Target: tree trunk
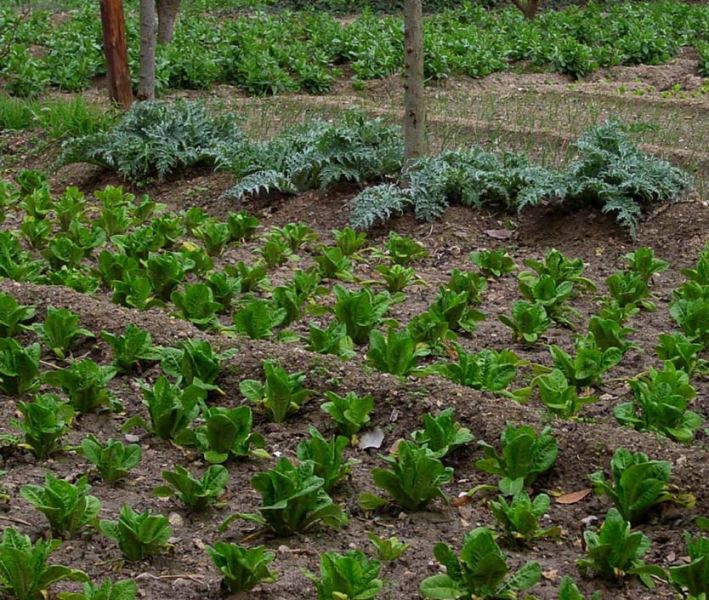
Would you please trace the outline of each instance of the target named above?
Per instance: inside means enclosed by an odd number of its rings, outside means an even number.
[[[122,0],[101,0],[100,7],[103,35],[104,52],[107,66],[109,98],[125,109],[130,108],[133,100],[132,88],[128,58],[126,32]]]
[[[155,98],[156,45],[157,41],[157,36],[156,21],[157,21],[155,0],[140,0],[140,55],[139,78],[137,95],[140,100],[151,100]]]
[[[175,26],[179,12],[181,0],[157,0],[158,26],[158,43],[162,44],[171,42],[173,35]]]
[[[426,123],[424,89],[424,62],[423,29],[422,0],[405,0],[404,9],[405,31],[405,103],[404,126],[405,156],[405,165],[409,165],[413,160],[426,153]]]

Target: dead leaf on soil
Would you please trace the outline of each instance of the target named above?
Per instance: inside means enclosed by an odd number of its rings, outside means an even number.
[[[558,578],[558,572],[556,569],[552,569],[547,571],[542,571],[542,576],[546,579],[550,581],[555,582]]]
[[[489,230],[485,230],[484,233],[490,237],[497,240],[504,240],[508,239],[514,235],[512,231],[505,229],[493,229]]]
[[[472,502],[471,497],[466,493],[462,493],[450,502],[453,507],[459,507],[463,506]]]
[[[381,448],[384,438],[384,433],[382,429],[377,427],[364,433],[360,436],[359,448],[363,450],[374,448],[378,449]]]
[[[560,504],[568,505],[577,503],[585,498],[593,491],[589,488],[580,490],[563,495],[556,498],[556,502]]]

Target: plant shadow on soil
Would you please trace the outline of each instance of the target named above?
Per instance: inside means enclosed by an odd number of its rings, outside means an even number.
[[[709,500],[706,437],[685,446],[617,426],[611,408],[630,394],[623,381],[657,362],[652,353],[659,334],[675,328],[668,311],[671,293],[682,281],[679,269],[690,265],[709,238],[709,209],[695,201],[669,206],[643,222],[636,244],[608,216],[592,210],[565,211],[541,206],[520,216],[452,207],[438,223],[422,224],[407,216],[394,220],[391,228],[422,240],[431,254],[416,269],[429,286],[409,288],[407,301],[394,307],[392,316],[404,323],[426,308],[453,268],[470,269],[469,251],[505,245],[520,266],[525,258],[539,258],[552,246],[587,263],[586,275],[598,283],[602,294],[604,278],[623,267],[622,255],[643,244],[651,247],[673,267],[653,281],[659,310],[634,317],[632,338],[643,350],[629,352],[598,394],[602,398],[577,421],[548,420],[535,398],[525,406],[434,378],[402,380],[364,368],[361,355],[348,362],[305,352],[299,344],[279,344],[206,334],[160,310],[141,312],[112,305],[106,293],[85,296],[64,288],[0,282],[0,289],[37,306],[40,318],[48,305],[64,306],[80,314],[83,328],[120,332],[130,321],[152,332],[155,344],[172,345],[191,337],[207,338],[219,348],[236,347],[239,352],[226,364],[219,383],[226,395],[212,400],[231,407],[242,402],[237,386],[243,378],[261,378],[261,359],[276,358],[290,369],[307,372],[306,384],[319,392],[301,411],[279,426],[257,416],[255,427],[266,436],[269,452],[291,457],[311,423],[330,436],[334,425],[318,407],[324,391],[372,393],[376,399],[373,423],[385,431],[382,453],[421,425],[421,414],[453,405],[458,420],[479,438],[495,444],[506,422],[550,423],[559,443],[559,458],[552,472],[535,483],[535,490],[570,492],[588,487],[587,474],[607,466],[615,448],[622,446],[673,462],[673,484],[696,495],[697,506],[690,512],[669,508],[639,528],[654,542],[646,560],[667,567],[686,553],[681,536],[695,514],[709,514]],[[229,464],[228,509],[191,516],[174,500],[155,499],[151,490],[162,482],[160,472],[179,464],[199,473],[205,467],[199,454],[141,433],[143,460],[126,482],[112,486],[95,479],[92,493],[103,502],[101,518],[115,518],[122,503],[171,515],[174,526],[174,551],[141,563],[122,564],[116,544],[97,534],[65,542],[52,561],[86,570],[94,581],[105,577],[137,579],[143,598],[203,599],[220,597],[219,576],[203,548],[221,538],[234,543],[254,532],[250,526],[237,522],[221,537],[216,527],[229,512],[256,511],[260,500],[248,483],[252,475],[273,463],[251,459]],[[256,588],[248,597],[290,600],[316,596],[301,570],[317,571],[319,553],[326,550],[367,549],[366,531],[398,537],[412,546],[402,559],[381,569],[387,584],[380,597],[384,599],[417,598],[419,580],[438,572],[432,553],[434,543],[444,540],[458,549],[465,533],[477,525],[493,525],[492,514],[481,500],[457,508],[438,501],[428,513],[402,514],[395,509],[366,514],[356,506],[357,494],[373,490],[369,471],[383,464],[378,451],[349,448],[346,456],[359,460],[349,480],[332,494],[349,512],[350,524],[341,531],[318,530],[286,539],[260,538],[276,555],[277,584]],[[332,229],[347,224],[346,204],[356,191],[346,186],[327,192],[311,192],[292,198],[256,199],[238,207],[218,196],[227,186],[224,176],[195,175],[192,179],[167,181],[144,190],[175,211],[197,204],[217,217],[242,207],[259,215],[265,228],[299,220],[312,226],[326,242]],[[559,578],[571,574],[587,593],[599,588],[605,597],[629,599],[673,597],[669,587],[647,590],[631,579],[617,586],[579,579],[573,562],[582,555],[583,519],[603,516],[609,507],[608,499],[590,496],[573,505],[552,504],[546,524],[560,525],[564,533],[559,540],[538,540],[527,547],[507,548],[512,569],[531,559],[541,562],[544,578],[532,592],[542,599],[556,598]],[[85,459],[71,450],[38,465],[27,453],[3,449],[0,468],[9,471],[2,481],[13,498],[1,517],[30,522],[20,529],[34,537],[47,534],[45,519],[18,496],[22,484],[40,482],[47,470],[73,480],[88,469]],[[519,296],[514,275],[490,282],[481,308],[487,317],[476,332],[460,340],[468,351],[509,348],[532,362],[549,363],[546,343],[571,346],[573,332],[556,326],[532,349],[512,342],[509,332],[495,317]],[[477,484],[493,482],[472,465],[479,455],[474,446],[458,450],[448,461],[456,476],[444,490],[450,499]],[[81,417],[66,440],[73,446],[91,432],[101,439],[122,437],[120,427],[127,416],[105,413]],[[110,385],[129,415],[145,413],[136,381],[119,376]],[[87,342],[75,352],[106,364],[111,356],[103,342]],[[580,329],[597,309],[595,297],[585,294],[572,302],[581,313]],[[695,410],[709,418],[709,381],[699,379]],[[7,432],[15,411],[13,400],[0,397],[0,431]],[[252,256],[253,244],[229,250],[220,260],[225,264]],[[313,262],[306,252],[299,263],[286,265],[273,274],[274,282]],[[116,181],[85,172],[89,190]],[[371,231],[371,244],[381,246],[386,230]],[[489,232],[509,228],[510,239],[495,240]],[[357,276],[371,279],[371,266],[359,264]],[[152,382],[160,370],[154,366],[139,375]]]

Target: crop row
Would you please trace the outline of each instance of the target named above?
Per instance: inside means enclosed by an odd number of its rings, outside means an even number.
[[[670,60],[681,46],[694,45],[700,53],[700,70],[705,75],[709,56],[705,33],[709,27],[709,11],[705,5],[670,1],[657,3],[598,5],[546,12],[533,21],[526,21],[514,8],[490,11],[471,3],[426,19],[426,77],[441,79],[458,73],[477,78],[510,68],[522,60],[539,69],[550,69],[579,78],[601,67],[623,64],[658,64]],[[389,76],[401,69],[403,57],[403,27],[401,19],[364,14],[351,23],[343,24],[326,13],[305,13],[259,14],[228,19],[186,14],[180,21],[172,43],[158,47],[157,68],[157,88],[202,89],[217,83],[236,84],[249,94],[275,94],[299,90],[315,93],[326,93],[340,72],[339,65],[347,65],[358,81]],[[94,78],[104,74],[100,25],[96,7],[88,7],[58,24],[50,14],[35,10],[28,18],[10,8],[0,11],[0,46],[8,49],[0,55],[0,71],[10,92],[22,96],[36,95],[51,85],[70,92],[88,88]],[[137,74],[139,39],[136,18],[130,18],[128,24],[132,73]]]
[[[314,121],[282,133],[267,141],[249,139],[229,115],[212,115],[199,103],[145,102],[134,107],[113,129],[66,141],[62,162],[88,162],[115,171],[131,181],[141,182],[154,177],[162,178],[182,169],[202,165],[233,172],[238,182],[224,194],[234,199],[274,192],[292,194],[352,181],[360,185],[385,181],[383,185],[366,188],[351,201],[351,225],[362,230],[411,210],[418,219],[430,221],[440,217],[450,204],[458,203],[477,208],[488,206],[520,211],[544,201],[598,206],[603,212],[615,214],[617,221],[634,235],[642,212],[656,203],[676,201],[693,184],[690,176],[666,162],[643,153],[632,143],[621,123],[612,120],[589,129],[575,144],[577,157],[561,171],[534,164],[524,154],[492,153],[475,146],[419,158],[403,173],[403,146],[399,128],[352,112],[333,123]],[[407,181],[405,188],[391,183],[398,177]]]
[[[179,466],[161,473],[166,484],[153,490],[159,496],[174,496],[191,512],[219,506],[230,478],[222,463],[269,456],[266,439],[254,430],[251,403],[262,416],[282,422],[314,396],[303,373],[290,373],[272,361],[263,362],[264,380],[243,380],[239,386],[246,403],[232,408],[220,405],[219,375],[231,352],[217,354],[207,341],[188,341],[175,348],[154,347],[149,333],[129,324],[121,336],[102,331],[100,338],[112,349],[112,364],[100,367],[90,359],[73,359],[71,350],[94,333],[79,327],[79,317],[65,309],[48,308],[43,322],[34,320],[35,311],[4,294],[0,363],[0,392],[17,399],[19,436],[4,435],[3,442],[31,451],[39,461],[64,450],[62,438],[83,414],[102,408],[122,410],[107,384],[119,372],[132,377],[140,367],[159,361],[163,373],[152,383],[140,383],[148,418],[135,414],[123,422],[123,431],[139,426],[166,442],[196,447],[210,465],[200,477]],[[433,553],[448,572],[422,580],[421,593],[428,598],[456,598],[465,593],[493,599],[533,586],[541,577],[541,566],[533,561],[511,573],[497,541],[514,547],[559,532],[547,522],[551,499],[545,494],[528,495],[536,479],[554,467],[558,454],[557,442],[548,431],[510,424],[502,432],[498,449],[479,440],[484,457],[476,461],[476,468],[497,478],[497,482],[470,489],[469,497],[489,490],[500,495],[489,503],[498,534],[483,526],[466,535],[459,557],[446,544],[437,544]],[[665,570],[642,562],[651,540],[632,526],[642,524],[655,506],[668,502],[691,505],[691,496],[674,493],[670,485],[671,464],[619,448],[611,460],[610,479],[601,471],[589,475],[595,493],[608,496],[613,505],[599,530],[585,532],[586,555],[577,561],[580,572],[614,581],[623,576],[636,576],[650,588],[658,578],[694,595],[706,593],[709,582],[706,571],[707,537],[686,535],[690,562]],[[328,392],[320,408],[331,417],[340,434],[328,440],[315,427],[296,449],[297,462],[281,457],[273,469],[258,472],[250,482],[262,498],[258,513],[237,513],[222,521],[222,533],[234,520],[248,520],[282,537],[319,527],[342,527],[348,517],[331,495],[352,467],[342,453],[369,424],[374,405],[372,397]],[[407,511],[425,510],[453,478],[453,469],[443,462],[453,451],[474,441],[471,432],[457,423],[451,408],[423,416],[423,427],[395,446],[384,467],[371,470],[372,482],[384,494],[361,493],[358,504],[367,511],[393,504]],[[24,485],[20,496],[45,515],[54,539],[70,539],[95,528],[116,542],[126,561],[144,560],[165,550],[173,531],[166,517],[146,510],[140,514],[125,504],[116,520],[98,520],[101,505],[84,476],[74,483],[47,474],[44,485]],[[60,579],[86,580],[82,572],[46,563],[59,542],[35,542],[8,527],[0,544],[0,590],[19,600],[32,599]],[[320,576],[312,575],[320,599],[367,592],[373,598],[382,590],[381,562],[395,560],[408,548],[396,539],[371,535],[375,559],[355,549],[343,555],[332,552],[322,554]],[[676,396],[688,397],[688,375],[674,364],[689,358],[694,377],[706,370],[706,363],[695,355],[703,344],[690,342],[672,357],[665,353],[682,334],[663,335],[660,353],[666,360],[664,371],[630,380],[645,392],[644,409],[661,399],[654,413],[677,410],[671,402]],[[206,549],[232,592],[275,580],[276,574],[268,566],[275,556],[262,547],[247,547],[218,541]],[[140,446],[107,439],[104,443],[89,435],[77,448],[88,463],[86,468],[111,485],[127,476],[141,461]],[[97,598],[114,587],[129,598],[135,597],[135,583],[103,583],[96,589],[88,582],[83,594],[63,598]],[[634,270],[651,275],[667,266],[640,250],[629,259]],[[686,290],[706,288],[699,274],[708,272],[709,250],[687,274]],[[559,591],[559,598],[579,598],[574,582],[565,577]],[[25,347],[18,340],[36,334],[40,341]],[[572,277],[579,272],[562,261],[560,269]],[[555,252],[543,264],[561,264]],[[540,382],[541,397],[554,387]],[[704,530],[706,518],[696,522]]]

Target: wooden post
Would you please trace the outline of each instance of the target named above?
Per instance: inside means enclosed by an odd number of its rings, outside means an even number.
[[[427,148],[426,137],[426,123],[424,89],[424,57],[422,0],[405,0],[404,9],[405,33],[405,107],[404,122],[405,164],[407,165],[425,153]]]
[[[109,95],[111,99],[125,109],[130,108],[133,100],[132,89],[128,59],[126,31],[122,0],[101,0],[100,4],[105,56],[107,67]]]

